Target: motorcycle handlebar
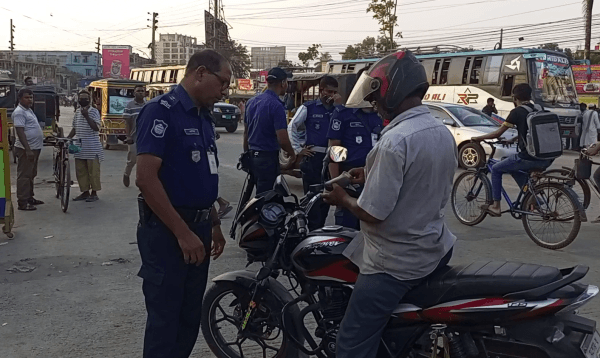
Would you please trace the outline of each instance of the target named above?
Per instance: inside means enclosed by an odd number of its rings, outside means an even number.
[[[302,211],[297,211],[293,214],[295,219],[298,232],[301,236],[305,236],[308,232],[306,224],[306,220],[305,215]]]
[[[347,172],[343,172],[342,174],[337,177],[332,179],[325,183],[325,188],[330,191],[333,190],[333,184],[336,184],[344,188],[352,184],[352,176]]]

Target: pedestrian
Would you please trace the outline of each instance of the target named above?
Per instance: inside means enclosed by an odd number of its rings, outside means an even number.
[[[450,198],[457,160],[457,149],[452,135],[441,122],[432,116],[422,101],[428,87],[426,71],[413,54],[407,51],[388,55],[373,65],[369,71],[361,76],[347,101],[348,106],[361,108],[375,100],[381,117],[393,119],[383,131],[381,139],[369,154],[364,168],[356,168],[350,173],[355,183],[364,183],[365,188],[359,199],[352,198],[340,187],[335,185],[332,191],[323,194],[325,200],[333,205],[344,206],[361,219],[361,233],[354,238],[342,254],[359,267],[360,273],[354,286],[337,337],[336,358],[372,358],[377,357],[384,329],[406,293],[440,269],[446,270],[456,239],[444,221],[444,213]],[[410,332],[400,329],[394,333],[398,339],[410,340]]]
[[[130,184],[130,177],[132,170],[136,163],[137,154],[136,147],[136,121],[139,113],[145,104],[145,96],[146,90],[144,85],[137,85],[134,89],[134,100],[129,102],[124,110],[123,115],[124,120],[125,120],[127,136],[125,142],[128,146],[127,160],[123,178],[123,184],[128,188]]]
[[[43,132],[37,118],[32,109],[33,103],[33,92],[29,89],[23,88],[18,93],[18,100],[19,104],[12,114],[11,117],[13,121],[16,133],[16,140],[14,145],[14,149],[17,160],[17,189],[18,209],[28,211],[36,210],[35,205],[40,205],[45,203],[34,198],[34,180],[37,175],[38,160],[43,146]]]
[[[598,141],[598,142],[590,146],[586,153],[590,156],[594,156],[597,155],[600,151],[600,141]],[[600,167],[597,167],[592,177],[597,187],[600,187]],[[591,223],[595,224],[600,223],[600,217],[599,215],[596,219],[591,221]]]
[[[78,102],[79,106],[74,115],[72,129],[68,137],[72,139],[75,135],[81,143],[81,150],[74,154],[75,159],[76,175],[80,188],[81,194],[72,200],[77,201],[96,202],[98,199],[97,191],[101,190],[100,169],[100,164],[104,159],[104,154],[99,136],[99,131],[101,124],[101,119],[99,111],[91,106],[90,92],[83,90],[78,93]]]
[[[202,311],[202,301],[207,282],[210,256],[216,259],[222,254],[225,243],[214,202],[217,198],[219,178],[216,142],[210,110],[227,92],[232,74],[231,67],[225,58],[213,50],[204,50],[194,54],[188,62],[183,80],[171,92],[154,98],[145,105],[137,118],[137,172],[136,183],[141,192],[138,202],[140,209],[140,219],[137,229],[137,240],[143,265],[138,274],[143,280],[142,290],[144,294],[147,313],[143,354],[143,358],[189,358],[198,337]]]
[[[494,114],[498,114],[498,111],[495,106],[494,99],[492,98],[488,98],[487,100],[487,104],[482,110],[483,113],[491,117],[493,113]]]
[[[28,76],[28,77],[25,78],[24,81],[25,86],[35,86],[35,84],[32,78]]]
[[[240,115],[239,123],[242,123],[243,119],[244,121],[245,111],[245,100],[241,99],[239,103]]]
[[[327,136],[329,140],[329,146],[342,146],[347,148],[348,152],[346,161],[339,163],[331,163],[329,166],[329,171],[332,178],[339,176],[342,171],[349,171],[354,168],[360,168],[365,166],[367,156],[378,140],[383,127],[383,122],[381,118],[374,110],[369,102],[363,102],[359,107],[349,108],[342,106],[337,106],[332,116],[331,123],[329,127]],[[360,222],[348,209],[338,206],[335,213],[335,224],[337,225],[351,228],[360,229]],[[363,189],[361,185],[356,188],[359,192]]]
[[[583,113],[582,130],[581,134],[580,147],[586,148],[597,142],[598,129],[600,131],[600,119],[598,113],[595,111],[596,107],[594,104],[590,104],[589,109]]]
[[[276,67],[270,70],[267,77],[268,89],[263,93],[250,100],[246,109],[243,151],[250,152],[252,184],[256,186],[256,195],[271,190],[281,169],[287,169],[295,163],[296,155],[291,145],[287,130],[287,122],[284,105],[279,97],[285,95],[288,85],[287,81],[288,75],[283,69]],[[279,156],[280,147],[287,153],[289,157],[289,165],[280,169]]]
[[[304,193],[308,193],[311,185],[320,184],[322,180],[322,174],[328,143],[327,136],[335,106],[341,104],[341,97],[338,93],[338,81],[330,76],[325,76],[320,80],[319,87],[320,92],[318,100],[309,101],[300,106],[296,112],[288,127],[289,136],[296,155],[302,157],[300,164]],[[329,205],[322,203],[310,211],[308,215],[308,225],[310,231],[324,227],[329,210]],[[299,130],[303,125],[306,129],[305,140]]]

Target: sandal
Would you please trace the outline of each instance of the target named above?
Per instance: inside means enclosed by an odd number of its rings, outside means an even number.
[[[33,211],[38,209],[30,203],[26,203],[28,204],[18,206],[18,210],[27,211]]]
[[[481,210],[485,212],[491,216],[494,217],[501,217],[501,213],[499,213],[495,212],[490,209],[490,205],[488,204],[486,204],[481,206]]]
[[[233,210],[233,207],[231,205],[227,205],[227,207],[222,211],[219,210],[218,214],[218,218],[221,219],[226,215]]]
[[[40,200],[34,199],[36,198],[32,198],[29,200],[29,204],[34,205],[40,205],[44,204],[44,202]]]
[[[72,200],[74,201],[84,201],[90,196],[89,192],[83,192],[82,194],[77,197]]]

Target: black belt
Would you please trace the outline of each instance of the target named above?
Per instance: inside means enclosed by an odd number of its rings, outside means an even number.
[[[250,150],[250,153],[252,157],[274,157],[278,157],[279,155],[279,151],[260,151]]]
[[[186,223],[201,223],[210,220],[211,209],[195,209],[179,208],[175,208],[175,209],[181,217]]]

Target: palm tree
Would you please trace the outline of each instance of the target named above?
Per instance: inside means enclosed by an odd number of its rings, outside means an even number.
[[[584,58],[588,60],[590,59],[591,35],[592,16],[592,12],[594,0],[583,0],[583,11],[586,23],[585,28],[585,45]]]

